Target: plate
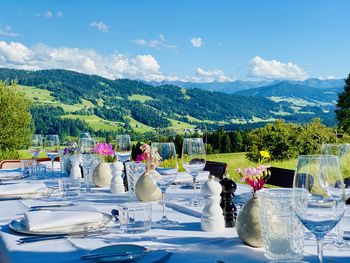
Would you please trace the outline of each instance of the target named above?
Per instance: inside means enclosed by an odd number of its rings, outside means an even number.
[[[42,230],[31,231],[26,228],[24,222],[24,218],[14,220],[9,223],[9,228],[18,233],[30,235],[39,235],[44,236],[64,234],[69,234],[82,233],[92,231],[100,228],[105,226],[106,225],[112,220],[112,216],[108,214],[102,212],[103,218],[100,222],[80,224],[65,227],[61,227],[53,228]]]
[[[16,180],[25,178],[29,176],[29,174],[25,174],[21,171],[19,169],[16,169],[12,170],[0,170],[0,181]]]
[[[102,258],[100,258],[96,260],[98,262],[105,263],[109,262],[112,263],[133,262],[138,259],[146,255],[141,252],[147,252],[146,248],[142,246],[129,244],[119,244],[117,245],[113,245],[107,246],[92,250],[89,254],[111,253],[127,252],[128,253],[136,253],[140,252],[140,254],[134,255],[131,259],[130,255],[128,256],[117,256]]]

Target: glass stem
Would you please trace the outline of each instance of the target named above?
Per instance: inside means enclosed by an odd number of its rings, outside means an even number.
[[[52,164],[52,175],[54,175],[54,159],[51,160]]]
[[[193,175],[195,176],[191,175],[193,176],[193,181],[194,195],[194,200],[197,200],[197,193],[196,184],[196,180],[197,174]]]
[[[90,169],[87,169],[86,174],[85,182],[86,186],[86,191],[89,192],[91,191],[90,184]]]
[[[166,189],[162,189],[162,198],[163,210],[163,214],[162,219],[166,219],[166,211],[165,213],[166,206],[165,204],[166,200],[165,202]]]
[[[323,263],[323,237],[317,237],[317,248],[318,258],[320,263]]]

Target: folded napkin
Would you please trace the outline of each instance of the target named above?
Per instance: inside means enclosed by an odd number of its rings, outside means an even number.
[[[103,218],[103,214],[99,212],[95,211],[79,210],[41,210],[37,211],[29,211],[24,213],[24,223],[26,227],[29,231],[45,230],[46,229],[64,227],[73,226],[79,224],[84,224],[101,222]]]
[[[12,177],[16,178],[22,176],[22,171],[20,169],[16,169],[2,170],[0,168],[0,180],[3,179],[10,179]]]
[[[0,196],[7,195],[14,195],[29,194],[33,194],[41,191],[47,188],[45,184],[41,182],[36,182],[34,183],[20,183],[8,184],[0,185]]]

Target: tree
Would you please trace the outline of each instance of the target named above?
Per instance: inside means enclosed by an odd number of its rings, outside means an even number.
[[[350,133],[350,73],[345,81],[344,91],[340,94],[339,93],[338,101],[336,107],[336,115],[338,122],[339,127],[341,127],[345,132]]]
[[[0,159],[9,158],[17,158],[18,156],[17,150],[28,144],[30,136],[33,130],[32,119],[29,109],[31,104],[24,94],[18,91],[14,82],[8,87],[5,82],[0,82]]]

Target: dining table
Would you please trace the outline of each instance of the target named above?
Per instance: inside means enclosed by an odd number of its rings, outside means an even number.
[[[59,202],[63,203],[70,203],[77,207],[93,207],[99,211],[111,215],[111,210],[126,202],[134,201],[135,197],[128,192],[120,194],[111,194],[108,187],[92,188],[92,192],[82,192],[79,196],[63,198],[49,196],[15,199],[0,200],[0,263],[33,263],[48,262],[53,263],[84,262],[80,257],[95,249],[109,245],[128,244],[139,245],[151,250],[173,252],[163,260],[169,262],[212,262],[216,263],[229,262],[270,262],[264,255],[264,248],[255,248],[245,245],[238,236],[235,227],[226,228],[222,231],[216,232],[206,232],[201,230],[201,217],[203,207],[190,207],[186,205],[193,196],[193,190],[190,184],[178,181],[167,189],[167,200],[166,213],[168,218],[179,222],[179,225],[167,228],[152,228],[148,232],[131,234],[120,231],[118,222],[111,220],[104,228],[101,234],[81,236],[69,236],[65,238],[28,243],[18,244],[17,240],[26,236],[13,231],[9,226],[9,222],[23,217],[23,213],[29,210],[34,206],[48,205]],[[333,248],[329,246],[325,246],[324,254],[326,262],[350,262],[350,250]],[[311,238],[305,240],[304,253],[304,260],[308,262],[318,262],[316,241]],[[250,189],[247,185],[237,184],[236,196],[234,200],[239,208],[238,203],[252,195]],[[152,202],[152,221],[158,221],[162,215],[162,204],[158,202]],[[343,221],[345,231],[350,229],[350,207],[347,206]],[[150,257],[136,261],[161,263],[163,261]],[[48,185],[54,185],[57,178],[40,180]],[[32,184],[39,181],[25,178],[20,181]],[[7,183],[17,183],[19,180],[6,182]]]

